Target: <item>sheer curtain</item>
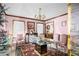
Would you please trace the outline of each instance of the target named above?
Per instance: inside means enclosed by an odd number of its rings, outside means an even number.
[[[37,31],[38,35],[43,34],[43,24],[37,24]]]
[[[24,36],[24,22],[20,21],[14,21],[13,30],[13,36],[16,37],[18,33],[19,34],[23,34]]]

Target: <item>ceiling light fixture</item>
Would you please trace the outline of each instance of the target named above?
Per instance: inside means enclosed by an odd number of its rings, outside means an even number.
[[[42,13],[42,8],[39,8],[38,13],[39,14],[35,14],[35,18],[39,20],[45,20],[46,16],[43,14]]]

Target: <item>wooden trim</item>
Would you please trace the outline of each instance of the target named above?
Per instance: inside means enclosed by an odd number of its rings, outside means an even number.
[[[47,21],[45,20],[41,20],[28,17],[19,16],[7,14],[4,15],[8,16],[15,17],[27,19],[39,21]]]
[[[43,30],[45,34],[46,32],[46,23],[44,23],[44,29]]]
[[[53,23],[53,21],[49,22],[46,22],[46,24],[51,23]]]
[[[47,19],[45,20],[48,21],[56,18],[67,15],[69,13],[64,13],[66,14],[62,14],[58,16]]]
[[[46,22],[45,24],[45,35],[46,33]]]
[[[50,18],[45,20],[41,20],[28,17],[19,16],[8,14],[4,14],[7,16],[16,17],[21,18],[34,20],[39,21],[43,21],[43,22],[47,21],[60,17],[68,14],[69,13],[65,13],[63,14],[62,14],[58,16]]]

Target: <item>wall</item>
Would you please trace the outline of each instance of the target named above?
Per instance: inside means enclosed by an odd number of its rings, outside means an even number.
[[[67,22],[67,15],[63,15],[65,16],[58,17],[51,20],[46,21],[45,23],[46,25],[50,25],[50,27],[52,27],[50,31],[50,32],[54,34],[54,40],[58,40],[58,34],[67,34],[67,24],[62,26],[62,22],[65,21]],[[27,21],[30,21],[35,22],[35,32],[36,30],[36,24],[39,23],[43,23],[45,22],[32,20],[30,19],[20,18],[16,17],[6,16],[6,18],[8,21],[7,26],[7,30],[10,35],[14,35],[12,34],[13,32],[13,20],[18,20],[26,22],[25,23],[25,33],[27,33]],[[45,32],[45,29],[44,30]],[[54,30],[54,31],[53,32],[53,30]]]
[[[25,23],[25,33],[27,33],[27,21],[30,21],[35,22],[35,30],[36,32],[36,27],[37,23],[44,23],[44,22],[32,20],[30,19],[21,18],[17,17],[9,16],[5,15],[7,16],[5,17],[8,22],[6,25],[6,29],[8,32],[8,33],[11,37],[12,39],[13,37],[13,21],[15,20],[20,21],[24,21]],[[11,42],[13,40],[10,40],[10,44]]]
[[[49,24],[54,23],[54,34],[53,32],[54,36],[54,39],[57,40],[58,40],[58,34],[67,34],[68,33],[67,30],[67,15],[63,15],[65,16],[58,17],[54,19],[46,21],[46,25],[47,24],[51,25]],[[61,22],[66,21],[66,24],[65,24]],[[53,26],[52,24],[51,27]],[[63,25],[63,26],[62,27],[62,25]]]
[[[11,35],[13,31],[13,20],[24,21],[25,23],[25,33],[27,33],[27,21],[30,21],[35,22],[35,32],[36,30],[36,24],[39,23],[45,23],[41,21],[30,20],[32,19],[27,19],[16,17],[6,16],[6,20],[8,20],[7,26],[7,30]]]

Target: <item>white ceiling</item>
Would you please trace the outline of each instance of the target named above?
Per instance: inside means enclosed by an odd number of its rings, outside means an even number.
[[[7,14],[11,14],[14,15],[27,17],[34,18],[35,14],[38,14],[38,9],[41,8],[42,8],[42,15],[43,13],[46,17],[46,19],[50,19],[49,18],[57,16],[62,14],[67,13],[67,4],[65,3],[6,3],[6,7],[10,8],[6,11]]]

